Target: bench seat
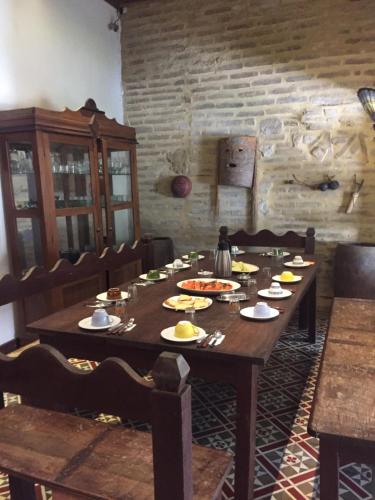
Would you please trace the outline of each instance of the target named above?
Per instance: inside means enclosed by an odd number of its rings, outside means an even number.
[[[152,441],[152,434],[125,428],[120,425],[109,424],[52,411],[40,409],[24,405],[13,405],[0,410],[0,469],[15,476],[41,483],[57,491],[61,490],[84,498],[101,499],[154,499]],[[194,499],[207,499],[220,498],[222,483],[232,463],[231,456],[218,450],[193,445],[193,459],[192,468]]]

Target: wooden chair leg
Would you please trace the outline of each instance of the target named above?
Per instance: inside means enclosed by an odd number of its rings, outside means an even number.
[[[29,481],[18,477],[9,475],[9,484],[10,496],[12,500],[37,500],[37,495],[36,495],[34,482]]]
[[[320,500],[338,500],[339,496],[339,453],[335,442],[328,440],[324,438],[320,438]]]

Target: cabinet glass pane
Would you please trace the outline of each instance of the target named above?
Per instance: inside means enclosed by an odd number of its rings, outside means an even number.
[[[35,265],[42,265],[43,261],[41,238],[41,232],[40,223],[37,218],[16,218],[17,234],[17,247],[20,266],[23,271]]]
[[[132,209],[126,209],[122,210],[117,210],[112,213],[113,233],[113,246],[118,247],[124,242],[130,245],[134,244],[134,232],[133,213]]]
[[[69,260],[73,263],[77,260],[82,252],[91,251],[95,251],[94,227],[93,216],[92,214],[83,214],[85,215],[65,216],[59,216],[56,218],[59,238],[59,248],[60,256]]]
[[[50,147],[51,163],[53,175],[55,202],[56,208],[77,207],[82,207],[91,206],[93,202],[92,197],[91,175],[89,157],[89,149],[87,146],[52,143]]]
[[[37,208],[37,200],[36,183],[33,162],[33,155],[31,143],[9,143],[9,158],[14,200],[14,204],[17,209]]]
[[[121,151],[117,150],[109,149],[107,158],[109,179],[110,193],[112,204],[127,202],[132,200],[131,177],[131,171],[130,152],[125,150]]]

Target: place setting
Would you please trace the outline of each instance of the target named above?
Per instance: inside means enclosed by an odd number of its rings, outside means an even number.
[[[303,276],[293,274],[293,272],[289,271],[284,271],[279,275],[272,276],[272,280],[277,281],[277,282],[287,284],[300,282],[303,278]]]
[[[172,262],[174,263],[169,263],[164,266],[167,269],[172,269],[176,272],[187,269],[191,268],[191,264],[187,262],[184,262],[180,259],[176,259]]]
[[[283,265],[290,268],[303,268],[308,267],[315,264],[315,262],[313,261],[304,261],[301,255],[296,255],[293,259],[292,261],[284,262]]]
[[[274,319],[278,317],[280,313],[285,311],[279,308],[274,307],[270,307],[266,302],[256,302],[255,306],[251,306],[244,308],[240,310],[240,315],[244,318],[259,321],[265,321]]]
[[[272,282],[269,288],[260,290],[257,292],[259,296],[270,299],[274,300],[278,300],[287,298],[291,296],[292,295],[292,291],[287,289],[283,289],[280,284],[279,282]]]
[[[189,321],[184,320],[178,322],[176,325],[163,329],[160,334],[163,339],[170,342],[181,343],[196,343],[196,348],[204,348],[208,347],[213,348],[221,344],[225,338],[224,333],[219,330],[216,330],[208,335],[205,330]]]
[[[150,284],[153,283],[165,280],[168,278],[168,274],[164,273],[157,269],[153,269],[145,273],[140,275],[139,278],[145,282]]]

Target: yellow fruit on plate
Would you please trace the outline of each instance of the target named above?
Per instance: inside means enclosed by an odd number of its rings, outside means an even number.
[[[283,271],[280,277],[282,281],[293,281],[295,278],[294,274],[290,271]]]
[[[198,335],[198,328],[190,322],[188,321],[180,321],[175,327],[175,337],[182,338],[192,338]]]
[[[241,261],[232,261],[232,271],[237,272],[248,272],[246,273],[257,271],[258,269],[258,267],[251,264],[246,263]]]

